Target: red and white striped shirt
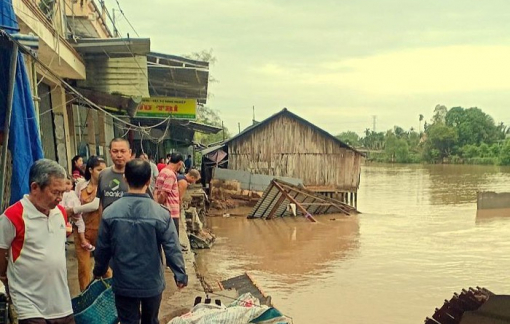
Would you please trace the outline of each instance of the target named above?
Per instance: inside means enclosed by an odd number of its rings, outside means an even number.
[[[162,191],[167,193],[167,200],[164,205],[169,209],[171,217],[174,218],[180,218],[180,203],[178,185],[177,176],[175,172],[168,167],[163,168],[156,179],[155,187],[155,191]]]

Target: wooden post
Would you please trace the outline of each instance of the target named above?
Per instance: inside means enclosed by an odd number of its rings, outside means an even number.
[[[306,218],[313,222],[317,222],[309,212],[298,202],[292,197],[288,194],[284,188],[280,186],[281,185],[273,180],[274,185],[276,186],[287,199],[295,204],[296,204],[297,208],[299,208],[304,214]]]
[[[342,206],[323,198],[314,195],[307,192],[302,189],[291,188],[284,184],[278,183],[278,187],[281,188],[287,188],[291,190],[295,191],[309,197],[311,197],[317,200],[324,201],[328,202],[339,210],[344,212],[345,214],[349,215],[349,210],[350,210],[354,209],[347,205],[346,206]],[[275,184],[276,186],[276,182],[275,180]]]
[[[354,193],[352,192],[350,192],[350,204],[348,205],[353,206],[354,206]]]
[[[357,204],[358,206],[357,200],[358,196],[356,191],[354,194],[354,206],[357,210]]]

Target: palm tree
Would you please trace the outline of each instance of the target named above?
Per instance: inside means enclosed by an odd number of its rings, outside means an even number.
[[[421,133],[421,125],[424,118],[424,117],[421,113],[419,116],[419,133]]]

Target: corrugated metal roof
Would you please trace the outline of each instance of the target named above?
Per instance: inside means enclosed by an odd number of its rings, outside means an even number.
[[[108,38],[104,39],[98,38],[85,38],[76,40],[76,43],[71,44],[80,54],[87,55],[102,55],[110,57],[120,56],[147,55],[150,51],[150,38]]]
[[[149,89],[152,96],[166,96],[195,99],[200,103],[206,103],[207,98],[209,75],[209,63],[200,61],[193,60],[178,56],[156,53],[153,52],[147,55],[148,65],[148,70],[150,82]]]
[[[303,214],[303,210],[306,210],[306,216],[312,219],[313,215],[338,213],[348,215],[356,211],[356,209],[342,202],[308,190],[302,187],[295,186],[280,180],[274,179],[265,191],[262,197],[257,203],[248,216],[248,218],[260,218],[269,219],[279,217],[287,216],[292,214],[288,207],[292,203],[296,204],[297,212]]]
[[[224,147],[224,146],[222,143],[221,145],[217,145],[210,147],[205,148],[199,152],[203,155],[206,155],[212,152],[220,149]]]
[[[282,115],[286,115],[297,120],[302,123],[314,129],[320,133],[324,136],[330,138],[335,142],[341,147],[346,148],[355,152],[359,154],[364,155],[364,154],[358,151],[329,133],[315,125],[304,119],[291,112],[286,108],[277,113],[260,122],[255,123],[244,130],[240,133],[225,141],[225,144],[227,144],[250,133],[261,126],[266,124],[272,120]]]

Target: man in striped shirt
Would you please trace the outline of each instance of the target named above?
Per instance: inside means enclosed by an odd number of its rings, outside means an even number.
[[[177,232],[179,234],[180,203],[177,175],[178,171],[182,169],[184,162],[183,156],[179,153],[172,153],[167,166],[161,170],[156,180],[154,194],[154,198],[158,203],[162,204],[169,209],[171,218],[174,221]]]

